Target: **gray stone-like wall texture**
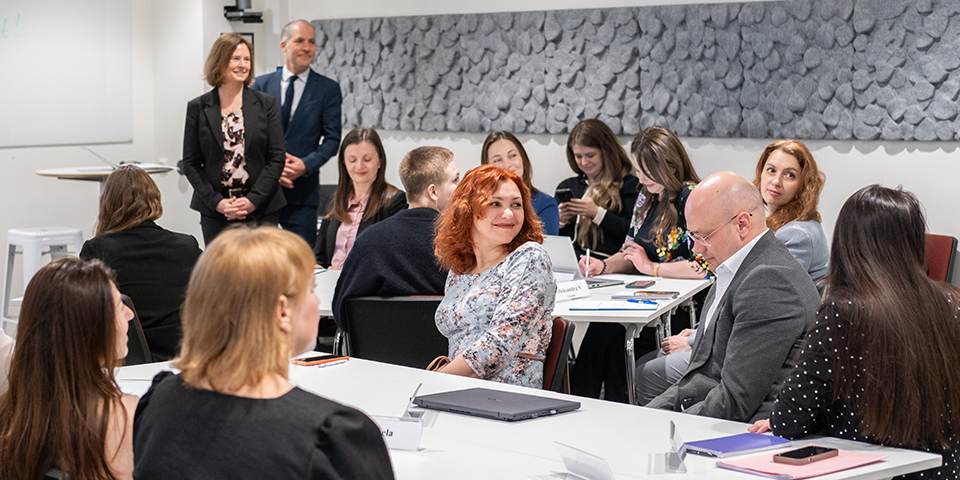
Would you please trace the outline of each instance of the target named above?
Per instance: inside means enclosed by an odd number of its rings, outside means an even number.
[[[343,93],[344,125],[408,131],[566,133],[583,118],[599,118],[619,134],[632,135],[649,125],[664,125],[682,136],[713,137],[947,141],[960,139],[957,102],[960,84],[960,0],[794,0],[782,2],[712,4],[312,21],[317,31],[318,53],[312,68],[340,82]]]

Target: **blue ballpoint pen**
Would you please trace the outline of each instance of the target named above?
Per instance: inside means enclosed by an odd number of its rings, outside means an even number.
[[[656,301],[645,300],[635,299],[627,299],[628,302],[633,303],[637,303],[647,305],[657,305]]]

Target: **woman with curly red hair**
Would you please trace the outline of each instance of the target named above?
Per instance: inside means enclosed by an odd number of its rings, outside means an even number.
[[[754,184],[760,190],[767,209],[767,227],[774,231],[777,238],[786,245],[789,251],[808,272],[816,283],[826,276],[829,257],[828,243],[821,224],[821,217],[818,211],[819,198],[825,184],[825,175],[819,171],[812,154],[802,142],[787,139],[773,142],[764,149],[757,164]]]
[[[442,265],[450,270],[445,289],[446,294],[436,313],[437,328],[449,339],[449,357],[453,360],[442,368],[442,372],[538,388],[542,388],[545,353],[551,337],[551,317],[556,289],[550,259],[541,244],[543,240],[542,227],[531,204],[530,191],[519,176],[499,167],[484,165],[469,171],[457,186],[450,203],[441,215],[435,240],[435,253]]]

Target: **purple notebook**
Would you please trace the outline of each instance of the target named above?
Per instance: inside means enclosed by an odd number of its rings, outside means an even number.
[[[692,453],[714,457],[722,458],[730,456],[746,454],[781,447],[789,444],[790,440],[776,436],[753,433],[743,433],[743,434],[685,443],[683,446],[686,451]]]

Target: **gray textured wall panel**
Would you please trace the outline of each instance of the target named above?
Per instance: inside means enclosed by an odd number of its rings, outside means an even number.
[[[339,81],[343,92],[344,124],[396,130],[484,132],[503,129],[517,133],[566,133],[583,118],[600,118],[617,133],[631,135],[650,125],[665,125],[682,136],[815,139],[960,140],[957,100],[960,82],[960,0],[793,0],[781,2],[719,4],[312,21],[317,30],[318,54],[312,68]]]

